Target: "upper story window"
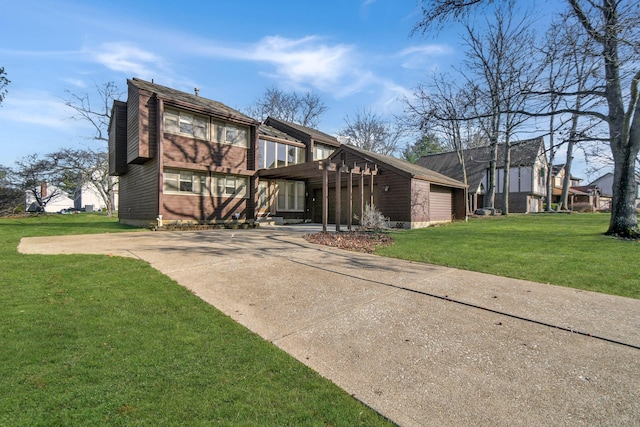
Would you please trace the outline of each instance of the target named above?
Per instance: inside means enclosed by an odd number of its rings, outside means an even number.
[[[265,140],[259,140],[258,159],[258,169],[269,169],[293,165],[305,162],[305,159],[306,148]]]
[[[183,111],[169,109],[165,109],[164,116],[164,130],[169,133],[189,135],[199,139],[208,139],[208,135],[207,131],[208,125],[208,118],[196,115]]]
[[[328,158],[336,149],[336,148],[326,145],[318,143],[314,144],[314,157],[313,155],[314,160],[322,160]]]
[[[213,122],[213,133],[212,137],[213,141],[224,144],[229,144],[244,147],[248,147],[249,132],[248,128],[228,123]]]

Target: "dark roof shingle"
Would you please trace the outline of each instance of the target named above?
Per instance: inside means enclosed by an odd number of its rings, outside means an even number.
[[[205,111],[222,118],[227,118],[245,122],[250,122],[258,124],[258,121],[244,114],[217,101],[191,94],[136,78],[128,80],[129,83],[138,88],[157,94],[159,97],[169,101],[173,101],[189,105]]]

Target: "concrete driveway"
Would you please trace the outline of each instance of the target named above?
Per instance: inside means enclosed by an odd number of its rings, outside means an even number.
[[[353,253],[307,243],[301,236],[302,227],[251,230],[224,230],[193,232],[143,232],[80,236],[29,238],[21,240],[19,252],[35,254],[92,253],[141,258],[251,330],[270,341],[385,416],[402,426],[640,425],[640,301],[441,267]]]

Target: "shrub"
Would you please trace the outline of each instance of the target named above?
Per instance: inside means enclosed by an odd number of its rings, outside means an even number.
[[[364,209],[363,215],[360,221],[360,228],[365,229],[381,230],[389,228],[389,218],[385,217],[380,211],[376,209],[374,205],[367,204]],[[355,219],[359,219],[356,215]]]

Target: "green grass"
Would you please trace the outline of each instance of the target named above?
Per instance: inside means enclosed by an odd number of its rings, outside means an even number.
[[[606,214],[538,214],[482,218],[436,227],[415,230],[394,232],[395,243],[390,247],[377,249],[376,253],[381,255],[540,282],[640,299],[640,242],[620,240],[603,234],[607,229],[610,216]]]
[[[115,232],[124,230],[115,220],[98,215],[83,214],[0,220],[0,426],[89,425],[235,425],[390,425],[386,420],[305,366],[224,315],[145,263],[137,260],[95,255],[21,255],[15,249],[22,236]]]

